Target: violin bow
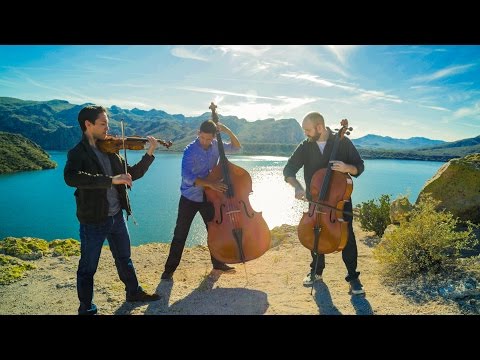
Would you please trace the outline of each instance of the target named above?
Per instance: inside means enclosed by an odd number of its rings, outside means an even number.
[[[328,205],[321,202],[310,200],[305,199],[304,201],[310,203],[311,203],[324,207],[338,211],[339,211],[345,214],[354,217],[352,216],[357,216],[351,212]]]
[[[124,151],[124,160],[125,158],[124,169],[126,175],[127,173],[127,156],[125,144],[124,127],[124,122],[122,118],[121,123],[122,142]]]
[[[125,144],[125,139],[124,122],[122,118],[121,123],[122,143],[123,144],[124,152],[124,160],[125,160],[124,164],[124,168],[125,174],[128,174],[127,163],[127,154]],[[133,214],[133,211],[131,211],[131,215],[134,223],[135,225],[139,225],[138,224]],[[126,191],[128,188],[131,192],[131,187],[129,187],[126,183],[125,185]]]

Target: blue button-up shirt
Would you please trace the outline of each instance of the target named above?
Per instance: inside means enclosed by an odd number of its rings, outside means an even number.
[[[182,177],[181,188],[181,194],[192,201],[199,202],[203,202],[203,194],[204,188],[201,186],[194,186],[194,181],[198,178],[203,178],[207,177],[213,168],[217,165],[219,158],[218,141],[214,139],[208,149],[204,150],[201,146],[198,138],[188,145],[185,148],[182,160],[182,169],[181,173]],[[223,142],[225,151],[234,152],[238,151],[239,149],[234,148],[232,144]]]

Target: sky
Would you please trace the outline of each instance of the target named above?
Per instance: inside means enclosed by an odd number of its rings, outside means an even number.
[[[327,126],[335,128],[344,117],[353,128],[350,138],[358,138],[368,134],[405,138],[418,136],[447,141],[453,141],[480,135],[480,45],[367,45],[177,45],[68,45],[64,46],[26,45],[0,45],[0,96],[39,101],[62,99],[74,104],[93,103],[109,107],[113,105],[128,109],[162,110],[168,113],[195,116],[208,112],[211,100],[216,102],[219,115],[232,115],[252,121],[270,118],[279,119],[294,118],[300,123],[307,112],[318,111],[323,115]]]

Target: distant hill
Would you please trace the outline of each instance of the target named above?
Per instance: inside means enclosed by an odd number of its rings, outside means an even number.
[[[400,139],[394,138],[387,136],[382,136],[369,134],[363,137],[355,139],[352,139],[352,141],[357,148],[370,149],[378,149],[401,150],[419,148],[423,147],[427,147],[446,144],[446,142],[441,140],[432,140],[427,138],[421,137],[414,137],[407,139]]]
[[[39,101],[25,101],[13,98],[0,97],[0,131],[22,134],[40,145],[43,149],[54,150],[65,150],[74,146],[80,140],[81,132],[77,121],[78,113],[87,104],[75,105],[63,100]],[[146,111],[135,108],[131,110],[123,109],[117,106],[113,106],[109,109],[110,119],[110,133],[120,135],[120,120],[125,120],[125,134],[145,136],[151,135],[164,140],[171,140],[174,144],[171,149],[180,151],[194,139],[201,122],[210,118],[211,113],[207,112],[195,117],[186,117],[180,114],[171,115],[163,111],[154,109]],[[219,113],[219,120],[232,129],[244,144],[244,152],[249,153],[255,148],[255,144],[263,143],[283,145],[287,144],[296,145],[304,138],[303,132],[296,119],[269,119],[252,122],[233,116],[223,116]]]
[[[77,120],[78,113],[86,104],[78,105],[62,100],[38,101],[27,101],[6,97],[0,97],[0,131],[22,134],[47,150],[68,150],[79,141],[81,133]],[[117,106],[108,108],[110,116],[110,134],[120,135],[120,121],[124,119],[126,135],[151,135],[164,140],[171,140],[174,144],[170,149],[174,151],[182,151],[186,145],[194,139],[201,122],[210,118],[210,111],[195,117],[187,117],[181,114],[169,114],[161,110],[123,109]],[[445,161],[455,157],[460,157],[480,151],[480,137],[450,142],[419,137],[413,137],[409,139],[399,139],[383,136],[369,134],[364,137],[352,140],[364,158],[432,160]],[[224,116],[219,113],[219,119],[235,132],[242,144],[244,155],[278,155],[289,156],[300,142],[305,138],[300,124],[294,119],[268,119],[251,122],[235,116]]]
[[[393,159],[416,160],[443,161],[447,161],[453,158],[463,157],[469,154],[480,153],[480,136],[473,138],[465,139],[453,142],[443,142],[443,144],[435,146],[401,150],[363,148],[358,146],[358,149],[363,158],[368,159]]]
[[[479,145],[480,145],[480,136],[476,136],[478,137],[464,139],[452,142],[445,143],[441,145],[434,146],[430,146],[427,148],[421,150],[432,150],[449,149],[458,148],[475,147]]]
[[[48,154],[35,143],[21,135],[3,132],[0,132],[0,174],[21,171],[47,169],[54,168],[58,165],[50,159]]]

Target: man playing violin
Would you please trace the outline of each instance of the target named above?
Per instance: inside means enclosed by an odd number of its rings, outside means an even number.
[[[181,171],[182,179],[180,188],[181,192],[175,229],[164,271],[160,279],[170,280],[179,264],[188,234],[195,215],[200,212],[205,225],[214,217],[214,209],[211,203],[207,201],[204,191],[206,187],[223,192],[227,190],[227,186],[221,181],[210,181],[206,179],[212,169],[217,165],[219,158],[218,142],[215,138],[217,130],[225,133],[231,138],[231,143],[222,142],[226,151],[236,151],[240,149],[241,145],[235,134],[226,126],[220,123],[216,125],[211,119],[202,123],[198,132],[198,137],[186,147],[183,154]],[[229,271],[235,269],[211,256],[214,270]]]
[[[283,170],[285,181],[295,188],[295,198],[311,200],[310,186],[313,175],[318,170],[329,166],[330,155],[333,149],[334,137],[332,131],[325,127],[324,117],[319,112],[310,112],[303,118],[302,127],[307,139],[300,143],[287,162]],[[333,170],[349,174],[357,178],[364,170],[364,163],[353,143],[345,136],[340,142],[336,158],[330,165]],[[359,278],[360,272],[357,271],[357,248],[356,241],[351,220],[345,215],[348,225],[348,241],[342,252],[342,257],[347,269],[347,275],[345,279],[350,284],[350,293],[356,295],[365,293]],[[303,280],[304,286],[312,286],[313,282],[322,280],[322,274],[325,267],[325,254],[318,254],[318,261],[315,274],[313,274],[317,258],[312,250],[311,254],[313,259],[310,265],[311,270]],[[304,170],[304,177],[306,185],[306,191],[296,178],[296,174],[302,166]],[[344,211],[352,213],[351,198],[345,205]]]
[[[139,301],[152,301],[160,299],[159,294],[147,294],[139,284],[131,257],[131,249],[129,233],[123,214],[124,209],[129,216],[131,211],[126,186],[132,186],[133,181],[142,177],[148,169],[154,159],[153,153],[158,144],[157,140],[152,137],[147,137],[150,145],[147,152],[138,163],[132,166],[128,166],[125,174],[125,161],[118,153],[104,153],[97,148],[97,141],[105,139],[107,135],[109,119],[105,107],[92,105],[84,107],[79,113],[78,121],[83,133],[82,140],[68,152],[66,164],[64,170],[64,180],[68,186],[76,187],[75,196],[77,208],[76,214],[80,224],[81,254],[77,272],[77,292],[80,303],[78,310],[78,315],[93,315],[97,313],[97,308],[93,301],[94,279],[104,241],[107,239],[113,256],[119,277],[125,285],[126,295],[126,301],[130,302]]]

